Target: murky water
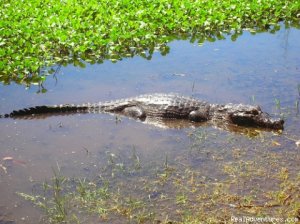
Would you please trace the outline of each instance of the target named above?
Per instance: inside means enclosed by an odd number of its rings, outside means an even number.
[[[154,126],[123,117],[118,122],[114,116],[106,114],[88,114],[64,116],[55,116],[38,119],[25,120],[1,119],[0,124],[0,209],[0,220],[11,221],[18,223],[37,223],[41,214],[39,210],[17,195],[16,192],[31,193],[34,186],[43,181],[48,180],[53,176],[53,169],[59,168],[63,175],[70,177],[91,177],[98,175],[102,168],[112,163],[129,165],[133,153],[138,155],[140,166],[149,171],[130,176],[122,175],[118,169],[112,169],[108,172],[123,181],[128,182],[128,187],[123,189],[130,195],[140,191],[130,192],[130,187],[140,184],[141,178],[152,180],[152,173],[148,170],[163,169],[166,164],[180,173],[188,168],[194,172],[201,172],[198,177],[203,181],[223,183],[229,175],[240,175],[231,166],[244,162],[242,172],[251,170],[251,166],[268,173],[269,177],[279,172],[283,168],[287,169],[291,177],[300,171],[299,147],[295,144],[300,138],[300,122],[297,105],[300,99],[300,62],[299,58],[300,46],[300,31],[295,29],[282,30],[275,34],[264,33],[255,35],[246,33],[235,42],[228,40],[206,43],[201,47],[186,41],[176,41],[169,44],[171,48],[170,54],[164,57],[157,53],[150,62],[141,58],[125,59],[115,64],[108,62],[97,65],[90,65],[83,69],[71,66],[62,68],[56,78],[49,77],[44,86],[48,91],[44,94],[36,94],[39,88],[33,87],[27,90],[18,85],[0,86],[0,113],[6,113],[16,109],[35,105],[69,103],[96,102],[133,96],[145,93],[162,92],[174,92],[192,96],[211,102],[220,103],[231,103],[259,104],[264,110],[275,116],[284,116],[286,120],[285,128],[282,134],[257,131],[256,137],[248,137],[246,128],[243,133],[217,129],[205,124],[195,128],[189,126],[179,129],[171,129]],[[242,184],[232,185],[232,190],[242,195],[256,190],[255,194],[259,195],[260,189],[271,190],[275,182],[268,182],[258,173],[252,184],[246,186]],[[171,215],[178,204],[166,203],[160,216]],[[174,194],[171,187],[169,193],[165,188],[153,195]],[[270,155],[277,160],[275,170],[271,170]],[[231,207],[230,212],[240,214]],[[173,214],[175,221],[178,214]]]

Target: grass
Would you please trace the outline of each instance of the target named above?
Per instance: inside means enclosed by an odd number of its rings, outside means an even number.
[[[126,223],[234,223],[233,218],[250,217],[262,218],[271,217],[290,221],[286,223],[296,223],[300,218],[300,176],[298,167],[299,157],[297,150],[278,150],[279,147],[287,148],[289,141],[285,142],[278,134],[270,134],[262,133],[254,138],[232,135],[224,136],[220,139],[213,134],[205,132],[205,140],[197,135],[204,132],[196,131],[190,134],[191,142],[191,147],[175,157],[169,155],[156,162],[143,161],[134,148],[126,157],[107,152],[107,163],[88,178],[72,178],[63,176],[59,171],[55,171],[52,180],[48,183],[39,184],[39,190],[31,194],[19,193],[19,195],[28,200],[44,212],[42,223],[112,223],[116,221]],[[273,141],[280,141],[280,145],[273,145]]]
[[[299,26],[300,8],[300,2],[291,0],[260,0],[248,1],[228,0],[224,1],[214,0],[177,1],[163,0],[140,0],[136,1],[128,0],[93,0],[89,1],[81,0],[26,0],[22,1],[14,0],[9,1],[3,0],[0,4],[0,80],[5,84],[12,82],[28,85],[42,83],[48,75],[56,72],[55,65],[65,65],[69,63],[83,67],[88,63],[101,63],[107,59],[114,62],[123,58],[138,55],[150,60],[155,49],[165,55],[169,50],[166,43],[175,39],[189,39],[193,42],[198,42],[200,46],[205,40],[212,41],[223,38],[230,33],[232,41],[236,39],[246,28],[253,33],[267,30],[273,32],[279,29],[278,22],[284,21],[287,26]]]

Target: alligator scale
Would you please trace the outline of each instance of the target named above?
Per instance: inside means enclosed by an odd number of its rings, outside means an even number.
[[[166,119],[182,119],[194,122],[213,121],[242,126],[246,126],[259,127],[273,129],[283,129],[284,120],[271,118],[269,114],[265,112],[263,112],[259,106],[255,106],[239,104],[211,104],[194,98],[173,94],[148,94],[130,98],[107,102],[91,104],[90,103],[81,105],[67,104],[48,106],[37,106],[14,111],[8,114],[0,115],[2,117],[20,118],[23,116],[36,116],[40,114],[69,113],[114,113],[142,120],[147,118]]]

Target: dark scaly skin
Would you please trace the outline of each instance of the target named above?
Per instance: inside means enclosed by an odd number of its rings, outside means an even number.
[[[196,122],[206,121],[210,120],[243,126],[250,126],[274,129],[283,129],[284,120],[280,119],[274,119],[270,117],[270,115],[262,111],[259,106],[255,106],[239,104],[228,104],[222,105],[216,104],[212,104],[196,99],[175,94],[148,94],[126,99],[119,100],[101,103],[76,105],[69,104],[49,106],[40,106],[14,111],[8,114],[3,115],[0,117],[19,117],[31,115],[55,113],[91,113],[102,112],[115,113],[139,119],[144,120],[148,117],[163,119],[166,118],[184,119]]]

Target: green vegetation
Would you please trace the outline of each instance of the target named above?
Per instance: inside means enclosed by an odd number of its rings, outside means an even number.
[[[55,73],[55,65],[65,65],[69,63],[84,67],[86,62],[91,63],[102,63],[106,58],[114,62],[125,57],[132,57],[137,54],[149,60],[156,49],[163,54],[168,54],[166,43],[175,39],[189,39],[197,42],[201,45],[205,40],[211,41],[224,38],[224,35],[230,34],[233,41],[246,28],[253,33],[265,30],[273,32],[279,29],[278,22],[284,21],[286,26],[299,26],[300,8],[300,2],[292,0],[255,0],[251,1],[229,0],[182,0],[178,1],[162,0],[78,0],[1,0],[0,5],[0,80],[5,84],[12,82],[29,85],[43,82],[48,74]]]
[[[277,150],[281,147],[288,148],[296,147],[295,143],[288,138],[284,139],[276,133],[270,135],[257,131],[258,135],[254,138],[232,135],[222,136],[198,130],[189,134],[191,141],[190,148],[181,152],[178,156],[169,155],[156,162],[141,159],[135,148],[125,156],[107,151],[106,163],[104,163],[85,178],[78,177],[74,178],[64,177],[61,172],[55,172],[51,181],[36,186],[33,194],[18,193],[24,198],[32,202],[45,213],[43,223],[114,223],[114,221],[125,223],[233,223],[232,217],[254,217],[258,218],[271,217],[283,220],[290,220],[285,223],[296,223],[300,218],[300,174],[297,168],[299,160],[298,150]]]

